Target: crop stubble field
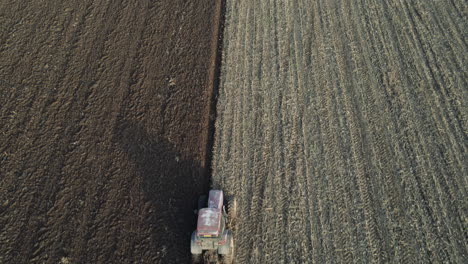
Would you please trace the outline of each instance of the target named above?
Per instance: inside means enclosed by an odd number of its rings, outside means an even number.
[[[217,111],[213,169],[213,184],[236,196],[240,206],[236,235],[236,263],[467,263],[468,206],[467,187],[467,43],[467,7],[464,1],[386,1],[368,0],[346,1],[310,0],[288,1],[271,0],[267,1],[227,1],[223,60]]]
[[[215,27],[219,22],[220,1],[203,0],[129,1],[90,0],[82,1],[18,1],[0,0],[0,263],[188,263],[190,259],[189,238],[197,220],[192,211],[199,195],[208,189],[207,156],[215,63],[213,55],[217,49],[218,37]]]

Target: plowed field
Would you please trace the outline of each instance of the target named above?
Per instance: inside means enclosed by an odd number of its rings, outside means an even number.
[[[271,0],[267,1],[227,1],[223,62],[217,112],[213,175],[213,185],[236,195],[239,203],[236,237],[236,263],[467,263],[468,202],[467,129],[467,7],[464,0],[444,1],[363,0],[351,1],[311,0],[289,1]]]
[[[142,1],[75,0],[57,1],[18,1],[0,0],[0,263],[188,263],[190,258],[189,239],[196,222],[192,211],[194,202],[208,187],[206,168],[207,145],[213,76],[213,55],[217,44],[216,25],[218,21],[219,1],[198,0]]]

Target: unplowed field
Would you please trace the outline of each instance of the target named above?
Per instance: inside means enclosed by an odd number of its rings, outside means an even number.
[[[467,111],[467,4],[461,0],[442,1],[364,0],[349,1],[317,0],[271,1],[227,1],[223,62],[217,112],[213,175],[214,185],[236,195],[240,206],[236,235],[236,262],[241,263],[467,263],[468,202]]]
[[[189,239],[196,222],[192,209],[199,194],[207,190],[206,157],[214,66],[213,61],[217,43],[216,26],[219,19],[220,1],[203,0],[127,1],[94,0],[38,1],[18,1],[0,0],[0,263],[188,263],[190,258]]]

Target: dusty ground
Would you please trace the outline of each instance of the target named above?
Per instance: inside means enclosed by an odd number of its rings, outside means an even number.
[[[468,48],[466,41],[468,8],[464,0],[445,1],[361,0],[352,1],[310,0],[290,1],[272,0],[268,1],[227,1],[224,54],[218,103],[213,173],[214,184],[237,196],[240,208],[236,237],[237,263],[467,263],[468,202],[467,127]]]
[[[136,1],[88,0],[84,1],[13,1],[1,0],[0,8],[0,263],[183,263],[189,260],[189,236],[196,223],[191,208],[198,195],[207,189],[206,159],[211,93],[210,89],[213,79],[212,62],[216,5],[211,1]]]

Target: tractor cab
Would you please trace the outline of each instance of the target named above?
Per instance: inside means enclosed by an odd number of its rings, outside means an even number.
[[[211,190],[209,193],[208,204],[208,208],[204,208],[200,209],[198,213],[197,228],[197,233],[199,237],[207,237],[205,238],[217,237],[224,232],[225,218],[225,210],[223,204],[224,199],[222,191],[216,190]]]
[[[197,233],[199,237],[217,237],[223,232],[224,220],[220,211],[214,208],[204,208],[199,211],[197,227]]]

